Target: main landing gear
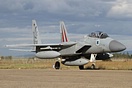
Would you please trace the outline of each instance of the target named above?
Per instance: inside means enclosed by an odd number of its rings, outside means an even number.
[[[60,69],[60,63],[61,62],[57,61],[56,60],[54,68],[56,69]]]
[[[95,66],[96,58],[97,54],[91,54],[90,61],[91,63],[92,61],[91,69],[95,69],[96,67]],[[60,63],[61,59],[59,57],[58,60],[54,63],[56,64],[52,66],[56,69],[60,69]],[[84,65],[80,65],[79,68],[81,70],[85,69],[84,68]],[[68,65],[70,66],[69,63]],[[78,66],[77,64],[76,66]]]
[[[60,62],[58,61],[56,61],[54,67],[56,70],[60,69]],[[95,69],[96,67],[94,62],[91,66],[91,69]],[[84,70],[84,65],[82,65],[80,66],[79,67],[80,70]]]
[[[84,68],[84,66],[82,65],[78,67],[80,68],[78,69],[83,70]]]

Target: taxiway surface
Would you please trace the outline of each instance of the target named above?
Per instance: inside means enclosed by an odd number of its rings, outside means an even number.
[[[55,70],[35,69],[19,69],[21,70],[14,69],[10,69],[4,70],[6,69],[1,69],[0,72],[0,88],[132,88],[132,71],[118,70],[81,70],[83,71],[77,70]]]

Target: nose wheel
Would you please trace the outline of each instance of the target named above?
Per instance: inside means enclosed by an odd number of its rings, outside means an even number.
[[[55,69],[60,69],[60,63],[61,62],[57,61],[55,63]]]
[[[96,67],[95,63],[94,63],[91,65],[91,69],[95,69]]]

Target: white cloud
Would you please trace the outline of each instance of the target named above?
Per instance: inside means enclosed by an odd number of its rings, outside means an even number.
[[[10,15],[17,16],[24,14],[32,16],[33,16],[35,12],[37,16],[38,15],[42,14],[44,17],[46,14],[50,14],[54,16],[59,15],[57,16],[61,16],[65,15],[63,16],[71,15],[74,19],[74,17],[78,17],[78,20],[80,17],[84,17],[86,18],[90,16],[91,17],[98,16],[103,13],[101,8],[105,8],[107,7],[103,7],[106,5],[102,3],[101,0],[97,0],[93,1],[87,0],[84,1],[80,0],[36,0],[38,1],[30,0],[5,0],[7,1],[3,0],[0,0],[3,3],[0,3],[0,12],[4,14],[6,13],[10,13]]]
[[[1,7],[0,11],[5,12],[17,13],[20,12],[26,12],[26,10],[28,14],[30,12],[34,12],[36,13],[40,11],[42,11],[53,12],[51,13],[61,11],[68,9],[70,9],[69,5],[66,3],[68,1],[64,0],[36,0],[38,1],[30,0],[0,0],[2,3],[0,3],[0,7]]]
[[[132,9],[131,11],[132,7],[132,0],[117,0],[113,6],[111,8],[107,15],[108,17],[121,18],[132,18]]]
[[[132,30],[131,19],[125,19],[127,18],[131,18],[132,16],[132,1],[130,0],[0,0],[0,11],[0,41],[1,41],[0,45],[20,43],[22,43],[18,41],[21,41],[25,43],[32,42],[32,38],[31,21],[32,19],[36,19],[39,27],[40,35],[41,36],[44,43],[51,41],[59,41],[58,38],[55,33],[59,33],[59,21],[64,20],[69,33],[74,34],[89,34],[90,32],[97,31],[103,31],[109,34],[116,34],[120,35],[122,34],[126,35],[130,35],[132,34]],[[74,36],[69,36],[72,37],[75,41],[76,39],[76,35]],[[122,18],[126,20],[125,21],[123,20],[122,22]],[[119,18],[117,19],[112,20],[114,19],[113,18]]]

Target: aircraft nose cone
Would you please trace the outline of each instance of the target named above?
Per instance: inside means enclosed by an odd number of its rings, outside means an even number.
[[[123,44],[115,40],[114,40],[110,42],[109,47],[112,53],[113,52],[117,52],[125,50],[126,48]]]

